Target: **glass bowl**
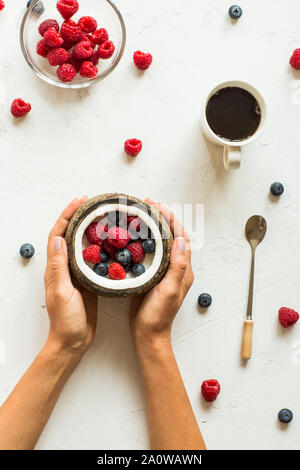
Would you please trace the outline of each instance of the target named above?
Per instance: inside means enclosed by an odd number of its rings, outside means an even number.
[[[103,60],[100,59],[98,67],[98,75],[92,79],[87,79],[82,77],[78,74],[72,82],[65,83],[60,81],[56,74],[57,67],[52,67],[46,59],[37,54],[36,49],[37,44],[41,37],[38,31],[38,27],[45,19],[56,19],[60,25],[64,21],[56,7],[57,0],[34,0],[27,10],[22,20],[20,32],[20,38],[21,48],[25,59],[30,67],[35,73],[39,77],[49,84],[62,88],[73,89],[79,89],[88,87],[102,80],[112,72],[121,60],[125,48],[126,38],[126,31],[124,21],[122,16],[118,9],[111,0],[79,0],[79,11],[71,18],[77,21],[83,16],[92,16],[98,21],[98,28],[102,27],[108,30],[109,35],[115,46],[115,52],[111,59]]]

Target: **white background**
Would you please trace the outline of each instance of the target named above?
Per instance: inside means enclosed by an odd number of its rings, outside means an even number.
[[[44,343],[48,329],[47,313],[44,305],[43,276],[47,235],[58,214],[73,197],[119,191],[168,203],[203,203],[205,207],[205,241],[203,249],[193,253],[195,283],[176,320],[173,333],[175,352],[201,429],[209,449],[297,449],[300,445],[299,364],[292,359],[294,341],[300,340],[300,323],[290,330],[284,330],[278,325],[277,312],[282,305],[300,309],[300,181],[300,73],[291,71],[288,62],[293,49],[300,46],[300,3],[296,0],[243,0],[244,15],[233,25],[227,14],[230,1],[163,0],[117,2],[126,21],[128,40],[124,57],[112,76],[88,91],[70,92],[49,87],[34,76],[23,59],[18,42],[18,32],[26,0],[13,0],[0,15],[0,132],[1,154],[0,185],[1,211],[0,286],[0,340],[5,343],[6,363],[0,363],[0,399],[4,400]],[[69,381],[38,444],[38,449],[142,449],[148,447],[144,397],[127,323],[128,301],[100,300],[99,325],[95,343]],[[265,133],[257,142],[243,150],[243,162],[240,170],[225,173],[222,166],[220,149],[205,142],[200,130],[200,106],[207,90],[224,79],[247,79],[262,91],[268,104],[269,118]],[[254,307],[255,328],[253,357],[246,367],[241,366],[239,355],[242,326],[246,309],[251,250],[244,239],[244,223],[252,214],[262,214],[268,221],[268,234],[258,250]],[[200,396],[201,382],[208,378],[218,378],[223,390],[215,404],[205,405]],[[152,68],[141,77],[132,66],[132,54],[135,49],[150,51],[154,58]],[[9,112],[11,100],[20,96],[32,103],[32,113],[16,123]],[[144,151],[133,161],[125,157],[122,150],[124,140],[130,137],[142,138]],[[30,241],[36,248],[36,256],[25,266],[18,255],[19,245]],[[294,421],[284,430],[277,421],[277,413],[284,406],[294,411]],[[203,291],[213,295],[213,306],[205,313],[197,309],[197,297]],[[285,194],[276,202],[269,197],[269,185],[278,179],[285,185]]]

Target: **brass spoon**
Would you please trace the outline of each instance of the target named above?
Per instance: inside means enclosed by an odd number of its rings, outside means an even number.
[[[244,323],[244,327],[242,345],[241,355],[243,359],[250,359],[252,352],[252,333],[254,324],[252,318],[253,295],[254,279],[255,255],[255,251],[258,245],[261,243],[265,236],[267,229],[267,224],[265,219],[261,216],[252,216],[247,222],[245,230],[246,237],[251,247],[252,255],[250,278],[248,299],[247,314],[246,319]]]

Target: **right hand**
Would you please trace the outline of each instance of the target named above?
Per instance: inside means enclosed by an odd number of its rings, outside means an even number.
[[[135,341],[142,342],[156,340],[169,341],[171,336],[171,330],[174,319],[178,311],[194,280],[194,277],[191,265],[191,251],[189,238],[185,230],[175,218],[162,204],[146,199],[145,201],[159,210],[169,223],[175,239],[173,243],[169,268],[165,276],[161,282],[146,294],[144,298],[138,297],[132,299],[130,311],[130,318],[131,328]]]

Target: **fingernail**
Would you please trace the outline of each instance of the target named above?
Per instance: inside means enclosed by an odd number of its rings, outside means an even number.
[[[176,238],[177,242],[177,250],[180,252],[184,252],[186,247],[186,243],[185,238],[181,237],[177,237],[179,238]]]
[[[53,240],[53,252],[56,253],[61,251],[62,249],[62,241],[61,237],[54,237]]]

